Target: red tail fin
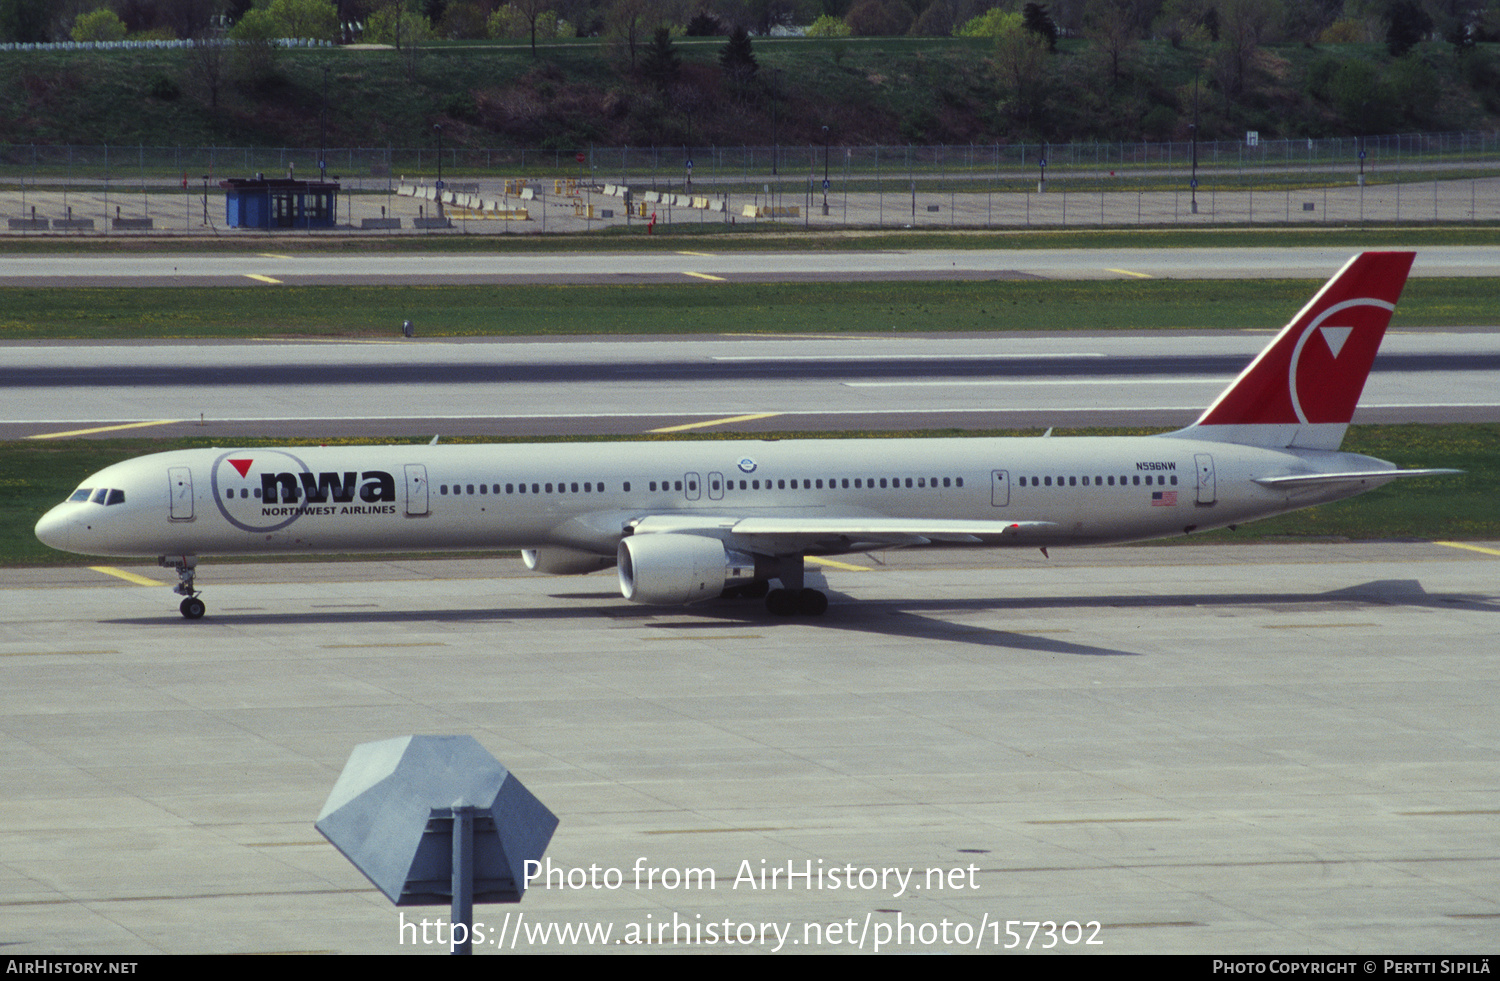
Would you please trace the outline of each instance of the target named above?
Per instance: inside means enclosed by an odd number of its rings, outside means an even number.
[[[1355,256],[1316,295],[1189,429],[1174,435],[1256,445],[1337,449],[1350,420],[1414,259],[1414,252],[1369,252]]]

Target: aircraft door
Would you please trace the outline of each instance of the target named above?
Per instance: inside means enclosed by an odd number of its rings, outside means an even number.
[[[685,495],[688,500],[698,500],[701,494],[699,479],[699,474],[692,472],[684,475],[684,491]]]
[[[185,521],[194,519],[194,495],[190,467],[169,467],[168,471],[170,503],[170,519],[176,521]]]
[[[710,472],[708,475],[708,490],[709,498],[713,500],[721,500],[724,495],[724,479],[722,473],[716,472]]]
[[[995,469],[992,473],[992,506],[1008,506],[1010,497],[1010,488],[1008,471]]]
[[[1210,454],[1195,454],[1197,477],[1196,504],[1200,506],[1213,506],[1216,502],[1216,478],[1213,460]]]
[[[407,464],[405,468],[406,508],[405,514],[409,517],[424,516],[430,514],[428,481],[425,466],[420,464]]]

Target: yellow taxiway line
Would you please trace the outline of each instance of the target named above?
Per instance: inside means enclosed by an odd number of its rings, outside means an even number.
[[[651,433],[668,433],[732,423],[769,418],[781,414],[777,412],[769,412],[714,419],[700,422],[667,427],[650,430]]]
[[[114,576],[136,585],[157,587],[167,585],[166,583],[117,568],[105,566],[91,566],[90,569],[107,575]]]
[[[725,282],[725,278],[708,274],[690,271],[684,271],[684,275],[714,282]]]
[[[1112,268],[1107,268],[1105,271],[1129,277],[1140,278],[1144,279],[1153,278],[1151,275],[1122,269]]]
[[[1448,541],[1436,541],[1434,544],[1450,547],[1470,550],[1490,555],[1500,556],[1500,550],[1470,544]]]
[[[39,439],[62,438],[129,429],[172,424],[184,421],[176,419],[169,419],[122,424],[70,431],[31,435],[24,438],[29,439]]]
[[[248,278],[270,284],[281,285],[282,281],[269,276],[258,274],[243,274]]]
[[[873,571],[871,568],[859,566],[822,557],[806,556],[804,561],[820,565],[847,571]]]

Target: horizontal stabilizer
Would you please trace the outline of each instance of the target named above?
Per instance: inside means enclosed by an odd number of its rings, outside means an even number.
[[[1254,478],[1256,483],[1269,487],[1295,487],[1361,483],[1374,480],[1383,481],[1399,478],[1450,475],[1461,474],[1465,471],[1451,469],[1411,469],[1407,470],[1380,470]]]

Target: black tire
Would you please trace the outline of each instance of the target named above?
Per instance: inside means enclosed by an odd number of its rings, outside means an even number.
[[[826,612],[828,605],[827,597],[820,590],[805,588],[796,593],[795,606],[797,614],[804,616],[819,616]]]
[[[187,619],[194,620],[202,618],[206,611],[206,606],[203,601],[195,597],[188,597],[183,600],[180,605],[180,611],[183,617]]]
[[[766,598],[766,608],[773,616],[792,616],[796,611],[794,594],[785,589],[776,589],[769,592]]]

